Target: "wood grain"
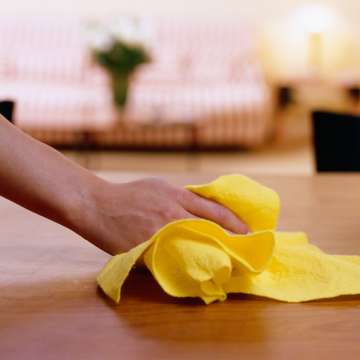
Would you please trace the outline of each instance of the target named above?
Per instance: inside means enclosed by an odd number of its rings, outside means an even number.
[[[360,296],[347,297],[301,304],[286,304],[266,299],[242,295],[232,295],[226,302],[205,306],[200,301],[174,299],[164,293],[145,270],[138,270],[132,273],[125,286],[123,299],[118,307],[110,303],[96,287],[95,276],[109,257],[69,231],[16,206],[4,200],[0,200],[0,359],[238,359],[242,358],[281,359],[335,359],[360,358]],[[343,254],[360,254],[360,176],[348,175],[322,175],[314,177],[255,177],[280,192],[283,205],[279,228],[291,230],[306,230],[313,242],[329,252]],[[210,180],[214,175],[168,175],[169,180],[177,184],[196,183]],[[113,174],[105,174],[115,181],[127,181],[141,176],[141,174]]]

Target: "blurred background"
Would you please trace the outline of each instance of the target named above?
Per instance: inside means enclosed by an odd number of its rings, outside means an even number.
[[[13,0],[2,3],[0,18],[0,112],[16,125],[36,138],[53,146],[90,170],[155,172],[160,171],[186,171],[263,173],[308,175],[323,170],[353,170],[350,166],[341,167],[328,161],[336,160],[343,164],[360,151],[357,147],[359,131],[357,124],[360,111],[360,6],[357,0],[332,0],[313,2],[297,0],[254,0],[250,2],[242,0],[135,0],[129,1],[107,0]]]

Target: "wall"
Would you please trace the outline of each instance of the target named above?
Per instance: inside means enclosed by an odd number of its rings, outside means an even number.
[[[78,14],[82,16],[95,16],[118,12],[123,13],[152,15],[167,14],[198,17],[235,17],[244,18],[256,23],[260,30],[266,29],[263,24],[275,23],[284,16],[292,9],[301,4],[309,2],[302,0],[55,0],[1,0],[1,13],[9,13],[26,14],[30,13],[59,14]],[[327,52],[333,51],[331,59],[335,59],[332,64],[327,64],[328,72],[336,73],[342,67],[348,68],[360,78],[360,40],[360,36],[353,36],[353,44],[349,45],[340,40],[336,46],[332,46]],[[294,41],[288,39],[290,44],[281,43],[279,46],[284,53],[280,54],[281,60],[275,59],[268,61],[270,65],[269,71],[274,73],[286,72],[283,74],[296,73],[304,62],[304,52],[298,42],[294,46]],[[347,22],[359,26],[360,22],[360,0],[322,0],[318,2],[334,6],[343,14]],[[272,42],[271,54],[276,46]],[[294,66],[287,67],[286,61]],[[353,27],[352,32],[357,33]],[[351,57],[347,56],[351,51]],[[301,63],[298,67],[297,63]]]
[[[269,21],[286,12],[297,5],[306,2],[303,0],[193,0],[9,0],[1,0],[1,13],[9,13],[7,12],[15,13],[75,13],[83,15],[91,15],[103,13],[109,13],[115,11],[146,14],[177,14],[212,17],[243,16],[252,20],[259,22]],[[357,20],[360,16],[360,4],[359,0],[322,0],[321,2],[334,5],[352,18]]]

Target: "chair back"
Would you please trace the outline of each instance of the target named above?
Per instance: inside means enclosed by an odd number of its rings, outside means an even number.
[[[14,121],[13,117],[14,109],[14,102],[10,100],[6,100],[4,101],[0,101],[0,114],[2,115],[11,122],[13,123]]]
[[[316,165],[317,172],[356,172],[360,171],[360,116],[356,116],[347,114],[334,113],[322,111],[315,111],[312,116],[313,132],[313,141]]]

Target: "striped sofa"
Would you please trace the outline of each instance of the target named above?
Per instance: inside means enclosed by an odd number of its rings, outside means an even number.
[[[94,148],[221,148],[232,147],[253,148],[261,145],[271,136],[273,107],[270,90],[263,77],[254,46],[254,33],[250,27],[237,23],[209,22],[179,19],[155,18],[147,20],[153,25],[154,34],[151,46],[152,63],[143,66],[136,74],[131,84],[129,101],[125,112],[121,115],[116,112],[113,106],[106,73],[92,61],[85,41],[83,20],[73,17],[1,17],[0,22],[0,99],[9,98],[16,101],[15,119],[18,126],[44,142],[60,147],[77,147],[84,143]]]

